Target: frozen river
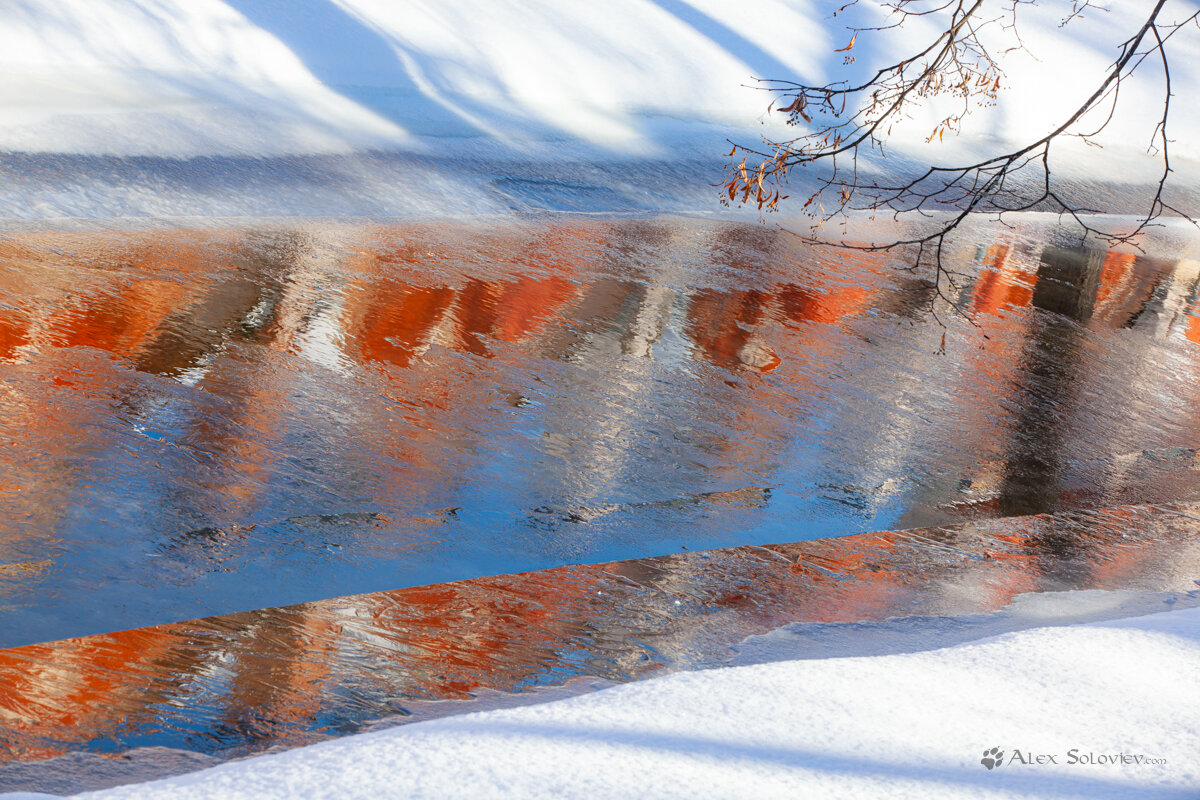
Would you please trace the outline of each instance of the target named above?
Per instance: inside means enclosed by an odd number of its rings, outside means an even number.
[[[932,285],[894,256],[808,248],[771,226],[674,218],[615,219],[552,215],[470,223],[271,223],[146,230],[10,230],[0,248],[0,648],[345,595],[543,568],[727,546],[795,541],[982,518],[1195,498],[1200,392],[1200,320],[1196,307],[1200,262],[1074,249],[1040,228],[969,243],[952,255],[958,288],[947,289],[971,316],[932,310]]]

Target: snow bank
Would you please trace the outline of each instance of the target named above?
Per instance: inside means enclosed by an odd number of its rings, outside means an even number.
[[[92,798],[118,798],[699,797],[1195,797],[1200,788],[1200,683],[1200,608],[1064,628],[1039,628],[945,649],[905,655],[782,662],[678,674],[538,706],[461,716],[365,734],[152,783],[81,795]],[[994,747],[1003,752],[1003,764],[988,770],[982,757]]]
[[[838,4],[813,0],[763,0],[737,6],[715,0],[608,0],[604,4],[556,0],[435,0],[8,0],[0,17],[0,151],[130,156],[270,155],[332,153],[377,149],[447,154],[447,141],[486,143],[485,148],[541,154],[574,145],[595,152],[660,156],[697,141],[714,147],[728,134],[754,141],[759,131],[781,134],[781,115],[764,115],[768,96],[747,86],[756,77],[814,81],[862,77],[936,35],[933,26],[914,19],[900,32],[863,34],[849,66],[842,64],[846,22],[877,23],[866,4],[850,11],[866,18],[831,17]],[[1145,4],[1126,1],[1060,29],[1062,3],[1022,10],[1022,33],[1031,53],[1007,57],[1012,100],[977,116],[964,142],[994,136],[1023,138],[1045,131],[1069,105],[1090,93],[1123,40],[1145,15]],[[1123,97],[1131,106],[1116,141],[1149,139],[1158,98],[1151,93],[1159,74],[1150,63]],[[1187,58],[1186,30],[1178,36],[1173,73],[1177,95],[1185,98],[1198,83],[1196,58]],[[931,152],[923,142],[938,111],[932,109],[909,124],[897,144]],[[1191,0],[1171,0],[1172,19],[1194,10]],[[1178,131],[1195,115],[1179,103]],[[1013,44],[1000,37],[996,49]]]
[[[0,127],[0,149],[21,152],[190,155],[212,153],[342,152],[353,146],[400,145],[412,140],[403,129],[327,87],[286,44],[221,0],[64,0],[54,3],[14,0],[0,13],[0,103],[4,120]]]
[[[750,145],[795,134],[754,84],[759,77],[807,81],[858,80],[936,36],[928,22],[913,19],[903,30],[864,34],[845,65],[846,23],[879,24],[868,2],[835,19],[828,0],[764,0],[738,5],[712,0],[503,0],[55,0],[8,0],[0,17],[0,218],[479,215],[528,210],[501,190],[514,179],[578,195],[569,210],[606,191],[616,198],[586,211],[717,211],[715,189],[730,139]],[[945,106],[917,109],[890,136],[890,154],[938,164],[983,154],[1045,133],[1098,84],[1121,42],[1145,15],[1145,4],[1124,0],[1060,29],[1063,3],[1022,8],[1021,33],[1030,50],[1006,56],[1006,87],[997,107],[972,110],[962,135],[926,142]],[[1103,151],[1067,141],[1055,157],[1055,169],[1117,184],[1145,186],[1157,178],[1159,163],[1146,154],[1161,101],[1161,70],[1148,61],[1122,92],[1122,104]],[[1172,39],[1174,163],[1181,186],[1200,173],[1192,157],[1200,155],[1200,109],[1182,101],[1200,87],[1199,31],[1187,28]],[[1170,0],[1168,18],[1178,19],[1196,8],[1194,0]],[[1001,36],[993,44],[998,52],[1013,44]]]
[[[0,15],[0,151],[179,156],[234,153],[264,155],[346,152],[355,149],[429,149],[416,137],[486,139],[517,147],[531,140],[578,141],[618,151],[644,147],[655,138],[656,117],[673,118],[676,123],[754,124],[766,104],[760,94],[741,88],[755,74],[794,77],[817,70],[815,55],[833,49],[806,1],[766,0],[743,12],[710,0],[612,0],[603,4],[533,0],[481,4],[468,0],[114,0],[13,0]]]

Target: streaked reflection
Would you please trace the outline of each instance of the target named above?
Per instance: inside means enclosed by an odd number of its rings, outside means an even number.
[[[1039,242],[1040,230],[957,255],[962,301],[974,324],[949,315],[945,356],[937,354],[943,330],[931,317],[932,285],[879,256],[807,250],[785,233],[757,226],[699,221],[574,219],[488,226],[318,224],[197,231],[11,234],[0,240],[0,607],[5,615],[0,645],[11,646],[213,614],[483,575],[708,547],[807,539],[972,518],[1194,498],[1198,356],[1197,263],[1057,249]]]
[[[228,757],[277,745],[294,745],[353,730],[362,722],[382,718],[421,719],[422,700],[467,698],[486,690],[517,693],[582,677],[624,681],[672,668],[720,665],[731,657],[730,644],[786,623],[877,620],[914,614],[958,615],[999,609],[1020,592],[1095,588],[1188,591],[1200,565],[1200,506],[1176,504],[1017,518],[763,547],[753,546],[503,576],[327,600],[0,651],[0,761],[30,761],[78,749],[106,752],[160,744]]]

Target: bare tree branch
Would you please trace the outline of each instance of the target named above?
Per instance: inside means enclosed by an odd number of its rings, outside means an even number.
[[[802,209],[813,221],[805,240],[829,243],[817,234],[827,222],[860,210],[935,221],[931,229],[906,238],[860,244],[840,242],[837,247],[873,251],[914,248],[913,268],[930,263],[936,268],[936,295],[955,306],[945,288],[954,286],[954,274],[943,265],[947,239],[973,214],[990,214],[1003,223],[1005,214],[1034,210],[1054,210],[1089,234],[1109,244],[1131,243],[1166,214],[1194,220],[1164,198],[1171,174],[1169,126],[1172,91],[1168,42],[1182,27],[1197,23],[1200,11],[1170,24],[1161,19],[1168,0],[1155,0],[1140,24],[1119,47],[1114,61],[1098,79],[1094,91],[1047,134],[1014,149],[967,164],[930,165],[914,177],[890,181],[864,178],[859,158],[881,155],[895,125],[910,118],[915,107],[937,96],[957,99],[955,110],[936,123],[927,142],[957,132],[966,116],[979,106],[994,105],[1005,73],[985,42],[986,32],[998,27],[1015,38],[1019,50],[1018,10],[1039,0],[891,0],[882,4],[891,18],[880,26],[850,28],[850,42],[838,52],[851,52],[861,34],[901,27],[915,18],[942,18],[939,35],[912,55],[875,71],[868,80],[856,85],[843,81],[814,86],[783,80],[764,80],[761,87],[777,96],[770,107],[788,115],[788,122],[806,132],[785,142],[765,141],[762,149],[733,144],[725,178],[723,203],[754,204],[761,211],[774,211],[787,196],[783,191],[794,168],[821,167],[824,171]],[[1056,182],[1052,166],[1053,145],[1069,136],[1090,144],[1115,119],[1122,83],[1152,55],[1161,64],[1163,109],[1151,136],[1150,150],[1162,167],[1152,196],[1131,231],[1102,230],[1090,216],[1096,212],[1067,196]],[[1090,0],[1074,0],[1062,26],[1099,7]],[[1104,115],[1094,128],[1078,129],[1095,112]],[[860,2],[851,0],[837,15]]]

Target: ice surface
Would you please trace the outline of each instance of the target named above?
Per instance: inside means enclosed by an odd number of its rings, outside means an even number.
[[[930,284],[887,258],[802,247],[780,231],[753,225],[664,218],[626,220],[556,216],[547,219],[434,224],[282,223],[189,229],[13,232],[0,240],[0,601],[6,612],[1,647],[450,580],[702,548],[808,539],[903,527],[1195,497],[1199,354],[1192,239],[1180,238],[1165,257],[1069,250],[1045,244],[1046,228],[956,251],[962,299],[975,321],[951,316],[945,331],[931,315]],[[1066,539],[1046,546],[1069,552],[1080,544]]]
[[[81,752],[70,753],[46,762],[8,764],[0,769],[0,797],[10,800],[33,797],[51,797],[76,793],[83,788],[96,789],[155,780],[165,777],[199,770],[219,763],[218,759],[201,753],[157,747],[148,747],[118,755]],[[22,791],[5,793],[6,788],[20,787]],[[25,790],[34,790],[34,794],[27,794]]]
[[[72,763],[21,764],[76,752],[137,754],[150,747],[200,751],[224,758],[312,741],[384,723],[408,723],[483,708],[545,699],[547,690],[577,692],[669,671],[785,659],[921,651],[1023,628],[1132,615],[1196,604],[1200,526],[1195,505],[1176,504],[1017,518],[770,546],[749,546],[473,580],[341,598],[0,651],[0,762],[0,789],[46,788],[39,776],[79,778],[78,788],[101,785]],[[103,776],[102,763],[90,761],[91,774]],[[1022,597],[1029,592],[1053,592],[1049,597]]]

